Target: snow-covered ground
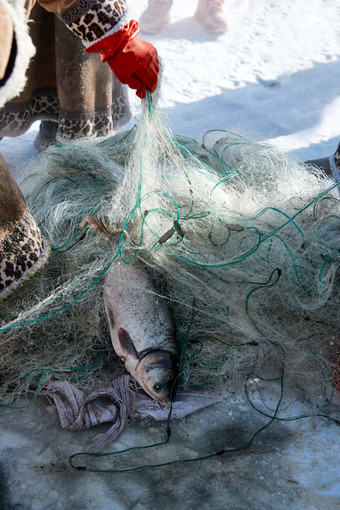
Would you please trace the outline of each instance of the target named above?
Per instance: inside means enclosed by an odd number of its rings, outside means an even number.
[[[217,37],[207,34],[193,17],[197,0],[174,1],[170,23],[156,36],[140,35],[155,45],[165,64],[160,105],[174,132],[197,137],[211,129],[229,129],[271,143],[303,160],[332,155],[340,140],[340,3],[336,0],[227,0],[224,5],[230,28],[225,35]],[[76,433],[63,432],[42,403],[19,411],[2,409],[0,415],[1,436],[0,449],[1,475],[0,492],[0,508],[33,510],[97,508],[101,510],[194,509],[269,509],[319,510],[340,508],[340,425],[319,418],[273,424],[256,437],[251,449],[201,461],[127,474],[88,473],[74,470],[68,466],[68,455],[85,450],[92,432]],[[224,401],[173,424],[171,444],[140,452],[132,460],[143,463],[161,463],[176,458],[203,456],[241,441],[246,442],[265,422],[245,403],[243,396],[230,393]],[[25,173],[25,161],[37,155],[32,142],[39,126],[34,125],[23,137],[0,141],[1,152],[18,178]],[[161,441],[166,437],[166,425],[143,420],[131,425],[111,448],[118,449]],[[132,14],[137,20],[147,4],[146,0],[130,1]],[[139,122],[140,101],[131,94],[133,117],[129,125]],[[105,460],[105,468],[122,465],[111,458]]]

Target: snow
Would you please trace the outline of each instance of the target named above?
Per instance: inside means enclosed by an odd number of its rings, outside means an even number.
[[[171,13],[172,21],[156,36],[140,35],[156,46],[163,61],[162,92],[159,103],[174,132],[199,138],[208,129],[228,129],[259,140],[266,140],[302,160],[328,156],[334,153],[340,138],[340,5],[338,0],[227,0],[225,7],[229,28],[225,35],[217,37],[207,34],[193,17],[197,0],[174,1]],[[72,469],[67,461],[70,454],[87,450],[90,439],[98,432],[73,433],[62,430],[44,401],[22,410],[2,409],[0,415],[0,507],[4,509],[86,509],[95,507],[102,510],[187,509],[268,509],[322,510],[326,508],[340,508],[339,425],[319,417],[290,422],[275,422],[262,431],[248,449],[196,462],[122,474],[85,472]],[[172,436],[169,444],[112,458],[78,460],[78,464],[107,469],[209,455],[221,449],[246,443],[267,421],[248,406],[242,394],[233,394],[232,389],[224,401],[171,424]],[[19,180],[25,173],[26,160],[37,155],[33,142],[38,127],[36,123],[23,137],[0,141],[0,151]],[[113,450],[165,441],[167,424],[144,420],[134,422],[112,446]],[[140,101],[131,93],[132,119],[129,126],[139,122]],[[146,0],[133,0],[130,11],[137,20],[147,4]]]

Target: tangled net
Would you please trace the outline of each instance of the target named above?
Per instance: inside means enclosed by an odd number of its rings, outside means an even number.
[[[15,294],[0,305],[1,331],[1,398],[4,405],[12,405],[17,395],[33,389],[38,394],[40,388],[50,379],[66,379],[86,388],[102,384],[125,371],[112,349],[102,302],[103,277],[118,258],[129,264],[141,259],[158,285],[160,298],[168,300],[175,323],[180,361],[180,384],[193,387],[213,383],[225,390],[230,382],[268,385],[272,381],[285,381],[285,388],[292,388],[309,413],[332,408],[333,389],[338,382],[340,369],[339,314],[340,206],[337,185],[313,168],[295,161],[269,146],[251,142],[234,133],[218,130],[205,133],[201,143],[188,137],[172,135],[147,99],[140,127],[98,143],[88,141],[50,147],[22,185],[32,212],[52,246],[53,254],[48,265]],[[87,215],[99,216],[117,232],[115,247],[95,230],[82,222]],[[293,403],[280,407],[280,416],[290,418],[295,412]]]

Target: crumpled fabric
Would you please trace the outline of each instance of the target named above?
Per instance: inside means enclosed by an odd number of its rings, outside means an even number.
[[[222,398],[216,395],[199,394],[194,392],[177,392],[175,400],[171,403],[162,404],[152,399],[141,390],[137,388],[135,381],[128,375],[123,375],[113,380],[110,385],[94,390],[88,394],[75,387],[66,381],[50,381],[40,394],[45,396],[53,403],[57,410],[61,427],[73,431],[78,431],[90,428],[105,423],[111,423],[110,428],[104,433],[98,435],[94,438],[93,445],[100,451],[108,442],[116,439],[126,427],[129,419],[139,415],[151,417],[158,421],[168,420],[170,411],[172,419],[180,419],[198,410],[214,404]]]
[[[55,381],[49,382],[46,388],[40,393],[52,400],[57,410],[60,422],[62,428],[74,431],[84,430],[103,423],[112,423],[111,427],[104,433],[95,437],[94,443],[98,448],[102,448],[107,442],[116,439],[125,428],[128,420],[133,415],[135,396],[131,386],[131,377],[124,375],[112,381],[110,385],[104,387],[93,391],[87,395],[83,392],[66,381]]]

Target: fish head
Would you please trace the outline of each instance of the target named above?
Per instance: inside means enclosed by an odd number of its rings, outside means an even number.
[[[161,402],[168,402],[174,398],[176,392],[176,388],[178,368],[178,362],[174,354],[163,350],[156,350],[148,352],[142,356],[141,356],[137,367],[136,368],[136,378],[139,383],[145,392],[154,399]]]
[[[161,402],[168,402],[175,396],[178,368],[178,361],[174,353],[160,349],[148,349],[141,352],[137,352],[134,343],[126,329],[119,327],[117,334],[121,356],[125,363],[126,368],[136,380],[145,392],[154,399]],[[109,308],[107,307],[109,322],[114,320]]]

